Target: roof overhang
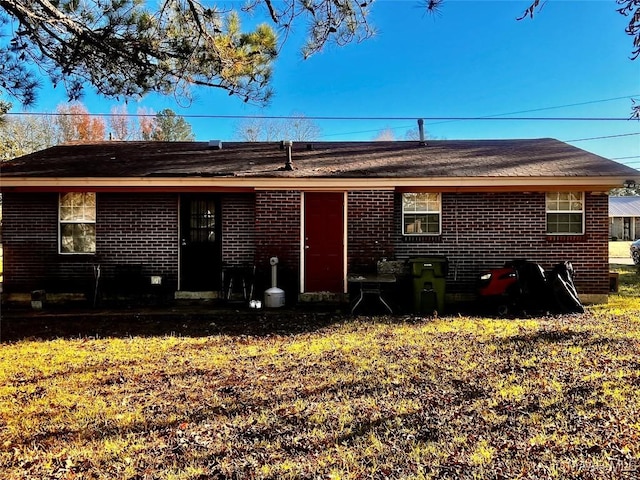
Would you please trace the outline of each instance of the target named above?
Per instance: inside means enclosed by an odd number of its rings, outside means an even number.
[[[621,187],[628,178],[603,176],[599,177],[416,177],[331,178],[318,177],[200,177],[170,178],[154,177],[124,178],[118,177],[84,178],[61,178],[11,177],[0,178],[0,192],[19,191],[111,191],[115,192],[148,191],[184,192],[189,191],[246,191],[269,190],[379,190],[418,191],[481,191],[485,192],[581,190],[606,192],[613,188]]]

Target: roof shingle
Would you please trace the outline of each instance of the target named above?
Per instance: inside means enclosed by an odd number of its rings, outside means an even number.
[[[467,177],[570,177],[637,176],[639,172],[631,168],[553,139],[527,139],[523,140],[428,140],[425,146],[413,141],[387,142],[330,142],[294,143],[292,155],[294,170],[285,171],[286,151],[281,148],[279,143],[223,143],[222,149],[212,149],[207,142],[104,142],[88,144],[67,144],[50,148],[3,163],[0,174],[6,177],[74,178],[127,177],[237,177],[364,178]]]

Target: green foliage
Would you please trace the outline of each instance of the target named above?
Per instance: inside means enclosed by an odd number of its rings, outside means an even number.
[[[620,188],[612,189],[609,193],[610,196],[640,196],[640,185],[636,185],[635,187],[624,188]]]
[[[585,315],[507,320],[461,317],[403,319],[371,318],[351,320],[306,333],[258,336],[222,335],[197,338],[159,337],[115,339],[29,340],[1,346],[0,355],[0,477],[9,480],[21,478],[257,478],[408,478],[627,478],[640,467],[640,426],[636,418],[639,410],[640,300],[634,291],[640,280],[634,268],[621,271],[621,293],[613,296],[609,306],[591,307]]]
[[[156,114],[153,124],[149,130],[141,132],[144,140],[165,141],[194,141],[195,137],[192,131],[191,125],[182,118],[177,116],[171,109],[165,109]]]
[[[189,97],[189,87],[195,85],[219,87],[248,100],[262,102],[269,98],[270,92],[266,87],[271,74],[271,63],[277,53],[277,37],[271,28],[261,25],[253,32],[241,33],[239,19],[235,14],[204,7],[194,0],[163,0],[157,10],[141,0],[65,0],[54,3],[44,0],[0,0],[0,7],[4,12],[5,29],[9,31],[6,43],[0,46],[0,88],[26,105],[33,103],[38,85],[36,72],[28,67],[30,63],[49,76],[55,84],[63,84],[72,100],[79,98],[86,84],[92,84],[100,94],[109,97],[140,97],[151,91]]]

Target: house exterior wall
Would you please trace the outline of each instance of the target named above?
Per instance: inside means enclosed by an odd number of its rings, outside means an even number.
[[[102,273],[106,279],[118,277],[118,269],[124,266],[140,266],[141,287],[145,287],[151,275],[162,275],[163,288],[174,291],[177,285],[179,235],[178,230],[178,198],[177,194],[151,193],[98,193],[96,201],[96,261],[101,264]]]
[[[177,285],[178,239],[177,194],[98,193],[96,204],[96,254],[58,254],[58,193],[33,193],[25,194],[8,192],[3,195],[3,214],[5,227],[3,235],[5,282],[5,290],[20,292],[43,289],[49,292],[79,292],[91,294],[94,288],[94,267],[100,265],[102,278],[106,286],[109,280],[115,278],[118,267],[139,265],[142,276],[161,275],[166,288],[173,288]]]
[[[5,192],[2,199],[3,221],[3,236],[2,234],[4,280],[3,291],[8,292],[16,292],[43,289],[54,285],[55,281],[48,280],[49,276],[57,277],[59,272],[58,261],[58,193],[43,193],[21,194]],[[68,266],[75,268],[84,276],[92,272],[85,259],[81,259],[82,263],[72,262]]]
[[[254,266],[256,249],[255,242],[255,214],[256,196],[252,193],[230,193],[222,195],[221,200],[222,232],[222,261],[224,265],[239,266]]]
[[[623,221],[623,217],[610,217],[610,237],[613,239],[623,239],[624,233],[623,229],[624,227]]]
[[[628,241],[640,238],[640,217],[609,217],[609,234],[612,239]]]
[[[393,191],[353,191],[348,193],[347,219],[347,236],[348,240],[347,261],[347,270],[351,272],[364,272],[375,269],[376,262],[384,258],[392,258],[394,254],[393,232],[394,228],[394,207],[395,195]]]
[[[277,267],[278,275],[278,286],[287,292],[286,298],[287,302],[295,301],[295,296],[288,293],[299,291],[300,277],[299,267],[300,262],[301,207],[302,197],[300,191],[257,191],[255,198],[255,260],[257,268],[257,283],[256,287],[259,292],[271,286],[269,258],[278,257],[279,263]]]
[[[420,256],[445,255],[450,259],[450,271],[447,280],[447,293],[464,295],[474,293],[476,277],[485,270],[497,267],[514,258],[525,258],[540,263],[546,270],[561,261],[570,260],[577,270],[576,285],[580,294],[606,295],[609,289],[608,262],[608,196],[586,193],[585,236],[546,236],[545,193],[442,193],[442,234],[434,237],[402,236],[401,194],[390,191],[365,191],[347,192],[347,272],[374,270],[377,261],[383,258],[402,260]],[[177,289],[179,254],[178,193],[97,193],[97,255],[59,255],[58,250],[58,193],[5,193],[3,197],[4,292],[28,292],[32,290],[62,291],[69,288],[93,289],[93,266],[100,263],[104,278],[114,277],[118,265],[141,265],[143,275],[161,275],[166,289]],[[300,191],[258,191],[254,193],[226,193],[220,195],[222,218],[222,262],[233,265],[256,265],[258,270],[257,293],[270,286],[270,257],[278,256],[278,283],[287,293],[287,301],[293,301],[300,290],[301,217],[303,196]]]
[[[470,294],[474,292],[476,279],[483,271],[503,265],[505,261],[522,258],[537,262],[547,269],[562,261],[572,261],[577,273],[575,281],[579,294],[606,295],[609,290],[608,267],[608,199],[606,195],[586,194],[585,234],[573,236],[546,236],[545,193],[443,193],[442,198],[442,235],[431,237],[402,236],[401,219],[401,194],[396,195],[395,210],[394,247],[397,260],[421,256],[444,255],[449,259],[450,267],[447,283],[447,292],[454,294]]]

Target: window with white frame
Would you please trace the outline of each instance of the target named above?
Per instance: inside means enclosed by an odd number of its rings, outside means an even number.
[[[584,233],[584,192],[547,192],[546,200],[547,234],[554,235],[578,235]]]
[[[96,249],[96,232],[95,228],[96,218],[96,194],[84,192],[70,192],[60,194],[59,201],[60,247],[60,253],[95,253]]]
[[[439,235],[441,232],[441,197],[439,193],[403,193],[402,198],[403,235]]]

